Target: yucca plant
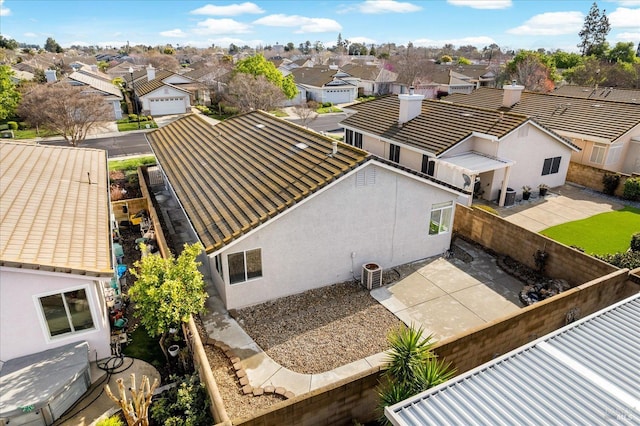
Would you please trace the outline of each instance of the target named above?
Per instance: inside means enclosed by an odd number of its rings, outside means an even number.
[[[388,340],[391,347],[388,354],[387,365],[380,384],[377,389],[379,400],[379,422],[386,425],[390,424],[384,414],[384,408],[397,403],[425,390],[442,383],[454,376],[455,372],[450,363],[438,360],[436,355],[431,351],[434,344],[433,335],[423,337],[424,330],[420,328],[408,327],[403,324],[389,333]]]

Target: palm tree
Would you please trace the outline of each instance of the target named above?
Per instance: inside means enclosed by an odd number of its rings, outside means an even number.
[[[438,360],[436,355],[432,352],[432,348],[435,343],[432,335],[423,338],[424,329],[420,328],[408,327],[404,324],[389,333],[388,340],[391,348],[388,354],[387,365],[382,376],[382,380],[377,390],[380,399],[379,406],[380,414],[379,421],[384,424],[390,424],[384,415],[384,407],[397,403],[414,395],[446,381],[455,375],[455,371],[448,362]]]

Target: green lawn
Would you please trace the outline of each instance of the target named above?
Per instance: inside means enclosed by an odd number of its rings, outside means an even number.
[[[137,121],[131,122],[123,122],[117,121],[118,130],[121,132],[131,131],[134,130],[138,130],[138,125]],[[153,121],[140,121],[140,129],[146,129],[148,124],[150,128],[157,128],[157,124]]]
[[[129,158],[124,160],[111,160],[107,163],[110,171],[117,170],[121,170],[125,171],[132,170],[137,170],[138,167],[144,165],[155,164],[156,160],[155,156],[151,155],[152,156],[146,156],[133,158]]]
[[[277,117],[288,117],[288,114],[282,110],[275,110],[273,111],[269,111],[269,113],[270,113]]]
[[[130,333],[130,341],[123,349],[123,353],[127,356],[143,360],[157,368],[158,368],[166,364],[166,359],[160,347],[158,338],[151,338],[147,333],[144,327],[140,326]]]
[[[33,139],[39,137],[47,137],[56,135],[57,133],[41,129],[37,135],[36,129],[26,129],[24,130],[15,130],[14,133],[15,139]]]
[[[640,209],[626,206],[623,210],[599,214],[586,219],[570,222],[552,227],[542,231],[541,234],[567,245],[579,247],[589,254],[611,254],[619,252],[624,252],[629,248],[632,235],[640,231]]]
[[[329,107],[321,107],[316,110],[317,113],[320,114],[331,113],[335,113],[342,112],[342,110],[340,108],[333,106]]]

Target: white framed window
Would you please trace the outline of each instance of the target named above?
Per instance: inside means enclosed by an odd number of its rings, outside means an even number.
[[[43,318],[49,334],[50,338],[77,333],[83,331],[95,329],[94,321],[92,315],[86,288],[81,288],[37,297],[37,301],[41,310]]]
[[[234,284],[244,282],[254,278],[258,278],[262,276],[262,270],[261,249],[253,249],[245,251],[230,254],[227,256],[229,276],[229,280],[230,284]]]
[[[606,150],[606,146],[602,144],[594,144],[592,148],[590,159],[591,164],[592,163],[599,164],[603,164],[605,156]]]
[[[400,155],[400,145],[390,144],[389,147],[389,160],[394,162],[399,163]]]
[[[440,203],[432,205],[429,227],[429,235],[436,235],[446,233],[450,231],[453,214],[453,204],[452,200],[447,202]]]

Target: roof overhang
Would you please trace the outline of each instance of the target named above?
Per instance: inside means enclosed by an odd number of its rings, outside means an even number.
[[[603,138],[591,135],[584,134],[559,130],[553,130],[561,136],[573,139],[580,139],[585,141],[589,141],[606,144],[610,144],[612,143],[611,139]]]
[[[514,161],[492,157],[475,152],[469,152],[451,157],[441,158],[437,160],[450,164],[455,167],[467,170],[473,175],[490,171],[498,170],[515,165]]]

